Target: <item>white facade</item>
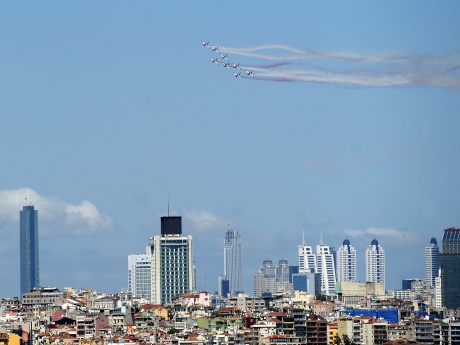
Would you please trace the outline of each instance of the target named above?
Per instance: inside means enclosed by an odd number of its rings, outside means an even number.
[[[366,282],[383,282],[385,290],[385,254],[383,248],[375,238],[371,243],[371,244],[366,250]]]
[[[441,267],[439,270],[438,277],[435,278],[435,304],[436,308],[442,308],[442,278],[441,271],[442,273]]]
[[[224,278],[229,281],[229,292],[242,292],[242,275],[241,252],[241,238],[237,230],[227,230],[224,241]]]
[[[356,252],[355,248],[351,245],[349,240],[347,239],[343,241],[343,245],[339,248],[337,253],[338,255],[337,280],[340,282],[357,282],[357,271]]]
[[[321,290],[322,294],[331,295],[335,295],[336,281],[336,275],[334,257],[329,246],[327,246],[321,242],[316,248],[317,254],[317,273],[321,274]]]
[[[425,247],[425,279],[427,287],[431,289],[435,287],[435,280],[438,275],[439,267],[439,248],[436,239],[432,238],[430,242],[429,246]]]
[[[128,256],[128,291],[130,291],[136,296],[141,296],[146,299],[150,301],[151,293],[151,258],[149,252],[149,247],[147,247],[145,254],[134,254]]]
[[[316,255],[314,254],[311,246],[306,245],[304,238],[303,237],[302,244],[298,246],[298,257],[299,269],[299,273],[313,273],[317,272],[317,266]]]
[[[150,239],[149,246],[151,257],[151,302],[157,304],[162,304],[172,302],[172,297],[195,291],[194,280],[194,268],[192,256],[192,235],[175,235],[155,236]]]

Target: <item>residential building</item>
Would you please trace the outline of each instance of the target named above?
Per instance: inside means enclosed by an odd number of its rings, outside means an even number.
[[[48,306],[54,305],[58,305],[63,302],[63,294],[60,290],[55,287],[36,287],[32,291],[22,294],[22,306],[27,310],[34,308],[44,309]]]
[[[345,239],[341,247],[339,247],[338,251],[337,280],[340,282],[346,281],[357,282],[357,271],[356,252],[355,248],[351,245],[349,240]]]
[[[371,244],[366,250],[366,282],[383,282],[385,290],[385,254],[384,250],[375,238],[371,243]]]
[[[388,323],[384,321],[378,321],[372,320],[366,323],[362,323],[361,327],[362,339],[362,343],[360,344],[366,345],[383,344],[387,341]]]
[[[442,300],[443,306],[449,309],[453,309],[460,308],[460,228],[449,228],[444,230],[444,233],[442,243],[442,254],[439,255],[439,263],[441,270],[441,280]]]
[[[312,314],[307,317],[307,322],[306,333],[307,331],[306,342],[307,344],[326,345],[328,336],[327,327],[327,321],[322,317],[318,315]]]
[[[39,279],[39,248],[38,244],[39,240],[38,235],[38,211],[34,209],[34,205],[23,206],[23,210],[20,213],[20,292],[21,296],[26,293],[40,286]]]
[[[430,243],[425,249],[425,279],[427,288],[432,289],[435,287],[435,280],[438,275],[439,267],[439,248],[437,244],[436,238],[432,237]]]
[[[151,261],[150,248],[147,246],[145,254],[134,254],[128,256],[128,291],[130,291],[136,296],[140,296],[147,300],[150,300],[151,294]]]
[[[444,345],[460,345],[460,320],[456,320],[446,319],[441,324],[441,344]]]
[[[174,296],[178,296],[195,290],[194,281],[194,267],[192,257],[192,235],[182,235],[182,230],[181,217],[175,216],[165,216],[161,218],[161,235],[153,236],[150,240],[149,244],[151,259],[151,302],[157,304],[162,304],[171,302]]]
[[[224,279],[229,280],[229,289],[230,293],[236,293],[242,291],[242,275],[241,252],[241,238],[237,230],[230,230],[230,229],[226,231],[224,242]]]

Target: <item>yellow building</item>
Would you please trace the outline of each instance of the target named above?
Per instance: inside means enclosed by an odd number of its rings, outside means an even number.
[[[327,340],[330,345],[336,344],[336,342],[338,331],[338,324],[336,323],[328,323],[327,330]]]
[[[0,345],[20,345],[20,343],[21,337],[15,334],[11,333],[0,333]]]

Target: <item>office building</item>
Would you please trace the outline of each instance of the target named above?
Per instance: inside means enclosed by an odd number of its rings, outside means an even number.
[[[436,239],[432,237],[430,243],[425,249],[425,279],[427,288],[432,289],[435,287],[435,280],[438,275],[439,267],[439,248]]]
[[[142,254],[134,254],[128,256],[128,291],[130,291],[136,296],[141,296],[145,299],[150,300],[151,296],[151,263],[150,248],[147,246],[146,253]]]
[[[313,253],[312,246],[307,245],[305,242],[304,235],[302,239],[302,244],[298,246],[298,257],[299,269],[299,273],[310,272],[308,273],[313,273],[317,271],[317,266],[316,255]]]
[[[315,296],[321,293],[321,275],[317,273],[310,273],[304,272],[306,273],[301,273],[293,274],[292,279],[293,289],[309,293]]]
[[[385,254],[384,250],[375,238],[371,243],[366,250],[366,282],[382,282],[385,290]]]
[[[30,205],[26,206],[23,206],[23,209],[20,213],[20,290],[21,296],[31,291],[35,288],[39,288],[39,258],[38,235],[38,211],[34,209],[34,205]]]
[[[220,296],[226,298],[228,295],[230,291],[229,285],[229,281],[223,276],[219,276],[218,279],[218,296]]]
[[[317,269],[316,273],[319,273],[321,276],[321,293],[327,295],[335,295],[336,279],[335,262],[333,253],[331,251],[330,247],[324,244],[321,238],[320,244],[316,246],[317,258]]]
[[[444,233],[442,243],[442,254],[439,255],[439,263],[441,274],[441,291],[442,297],[441,297],[443,306],[448,309],[453,309],[460,308],[460,229],[456,228],[449,228],[444,230]]]
[[[151,261],[151,302],[155,304],[162,304],[171,302],[174,297],[195,291],[194,281],[195,277],[192,255],[192,235],[182,235],[182,230],[181,217],[165,216],[161,218],[161,235],[153,236],[150,240],[149,245]]]
[[[227,230],[225,235],[224,244],[224,279],[228,280],[230,292],[234,293],[242,291],[242,276],[241,253],[241,239],[238,231],[234,230]]]
[[[357,282],[357,271],[356,252],[355,248],[351,245],[349,239],[344,239],[342,246],[338,250],[338,256],[337,279],[340,282],[345,282],[349,281],[352,282]]]

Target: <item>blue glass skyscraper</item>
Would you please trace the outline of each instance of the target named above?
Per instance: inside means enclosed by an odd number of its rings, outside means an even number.
[[[39,287],[39,262],[38,239],[38,211],[34,209],[33,204],[28,206],[23,206],[23,210],[20,213],[20,291],[21,295],[30,291],[34,288]]]

